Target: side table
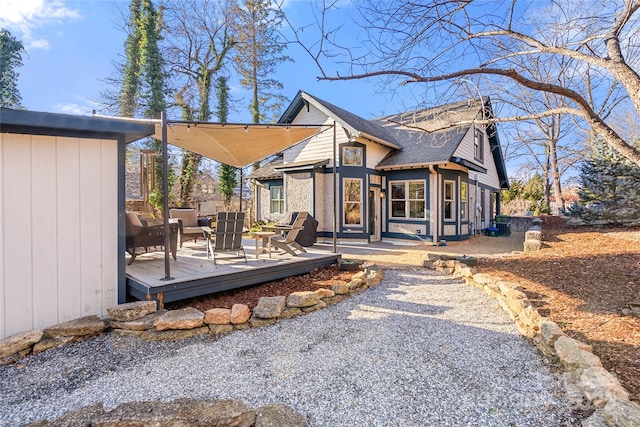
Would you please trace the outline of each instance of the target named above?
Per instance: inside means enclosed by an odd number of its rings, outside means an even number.
[[[269,258],[271,258],[271,238],[277,234],[275,232],[262,231],[258,232],[253,232],[252,234],[255,240],[256,248],[256,259],[259,258],[259,254],[265,252],[265,251],[269,254]],[[262,242],[262,246],[260,249],[259,244],[260,239]]]

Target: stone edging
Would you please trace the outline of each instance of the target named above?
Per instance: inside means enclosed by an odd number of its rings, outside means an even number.
[[[454,259],[450,256],[443,256],[445,259],[424,261],[426,266],[464,280],[467,284],[478,288],[497,300],[501,308],[508,313],[523,336],[531,339],[541,352],[559,362],[564,371],[562,378],[568,395],[572,402],[580,405],[584,398],[596,408],[594,413],[581,424],[585,427],[610,426],[623,427],[640,426],[640,404],[630,401],[626,390],[622,387],[617,378],[603,367],[599,358],[593,354],[591,346],[567,336],[557,324],[550,319],[540,315],[536,308],[532,306],[521,286],[516,283],[504,281],[483,273],[477,273],[469,264],[477,265],[477,258]]]
[[[203,334],[220,334],[273,324],[279,320],[324,308],[329,304],[337,303],[350,295],[357,294],[372,286],[379,284],[382,279],[382,270],[376,266],[364,264],[364,271],[355,274],[349,284],[334,284],[331,289],[319,289],[313,292],[296,292],[288,296],[262,297],[252,313],[247,305],[236,304],[230,309],[211,309],[204,313],[192,307],[175,310],[157,310],[156,301],[140,301],[118,305],[108,309],[109,319],[101,319],[97,316],[87,316],[47,328],[19,333],[0,340],[0,366],[11,364],[32,353],[38,353],[43,351],[105,332],[111,332],[125,336],[134,336],[151,341],[183,339]]]
[[[226,399],[214,400],[196,400],[187,398],[162,403],[146,401],[124,403],[109,411],[105,410],[103,404],[97,404],[70,411],[52,422],[41,420],[29,425],[46,426],[87,426],[102,427],[125,426],[194,426],[272,427],[276,426],[299,427],[308,427],[305,417],[286,404],[269,404],[255,409],[239,400]]]

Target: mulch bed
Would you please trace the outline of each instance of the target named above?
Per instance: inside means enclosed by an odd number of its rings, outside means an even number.
[[[632,315],[623,315],[622,311],[631,303],[640,301],[640,228],[590,227],[571,228],[565,225],[559,218],[547,217],[543,226],[544,248],[540,251],[506,259],[486,259],[481,262],[478,271],[519,283],[541,315],[549,317],[559,325],[567,335],[592,345],[594,353],[599,356],[605,368],[616,375],[630,395],[631,400],[640,401],[640,318]]]
[[[225,308],[229,309],[235,304],[245,304],[252,310],[257,304],[260,297],[287,296],[293,292],[306,291],[314,291],[320,288],[326,288],[330,289],[332,284],[341,283],[347,284],[358,271],[341,271],[336,264],[329,267],[318,268],[307,274],[288,277],[282,280],[269,282],[247,287],[194,298],[173,303],[167,304],[167,309],[175,309],[188,306],[193,307],[203,312],[212,308]]]

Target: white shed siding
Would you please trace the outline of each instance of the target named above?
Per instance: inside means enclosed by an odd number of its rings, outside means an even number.
[[[0,338],[31,329],[41,328],[87,315],[106,316],[106,308],[117,304],[117,182],[117,141],[8,134],[1,134],[0,139],[0,177],[3,192],[0,196],[0,224],[2,228],[0,247]]]

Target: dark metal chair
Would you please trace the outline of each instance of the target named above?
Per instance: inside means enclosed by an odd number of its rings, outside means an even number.
[[[146,226],[138,217],[134,212],[126,212],[126,236],[125,249],[131,256],[128,265],[131,265],[139,254],[137,248],[143,248],[145,254],[151,248],[164,247],[164,225],[152,226]],[[175,261],[177,258],[177,246],[178,224],[169,224],[170,238],[170,250]]]

